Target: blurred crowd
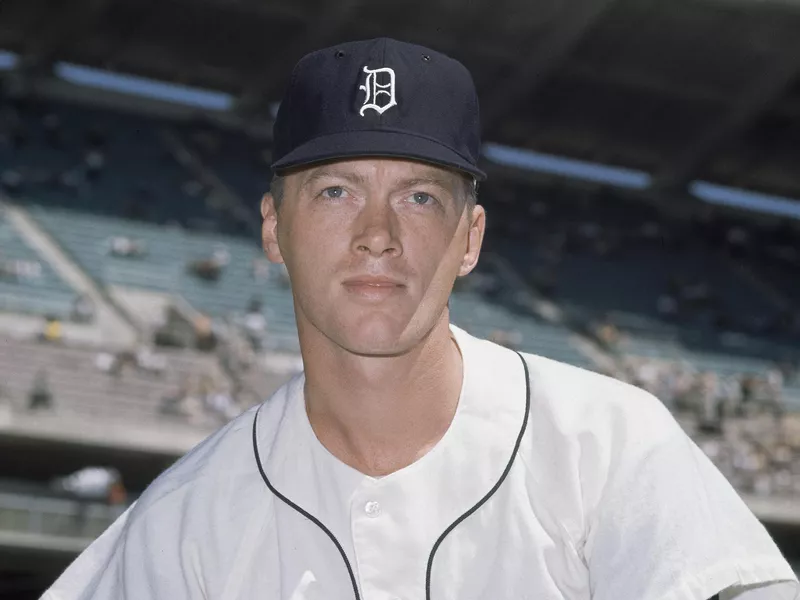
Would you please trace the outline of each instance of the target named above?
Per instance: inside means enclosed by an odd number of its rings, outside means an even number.
[[[206,373],[198,373],[187,376],[170,392],[161,399],[160,412],[166,416],[179,417],[189,423],[197,425],[205,425],[211,423],[223,424],[238,416],[242,412],[242,408],[237,402],[229,385],[222,379]]]
[[[780,418],[785,413],[784,396],[784,385],[787,380],[794,381],[798,376],[795,368],[785,364],[783,369],[777,365],[764,373],[729,374],[725,375],[712,371],[702,371],[685,361],[669,361],[629,356],[616,363],[606,374],[640,387],[656,396],[669,408],[677,413],[693,413],[704,430],[720,431],[726,417],[745,417],[767,412]]]
[[[787,428],[778,429],[773,422],[752,418],[745,420],[741,420],[727,428],[724,435],[714,436],[702,435],[694,436],[699,446],[738,491],[743,493],[769,497],[800,497],[800,442],[796,428],[786,431]]]
[[[702,326],[720,332],[735,331],[800,340],[800,292],[796,275],[800,270],[800,227],[788,221],[746,219],[713,209],[695,209],[696,214],[679,216],[671,215],[642,201],[625,200],[606,193],[583,195],[551,189],[538,198],[535,191],[514,189],[491,195],[490,246],[502,247],[533,287],[546,296],[594,311],[592,296],[577,298],[569,294],[569,278],[576,277],[576,271],[564,268],[571,257],[582,257],[581,266],[604,262],[627,264],[644,252],[655,271],[663,270],[663,285],[657,289],[635,289],[636,281],[620,270],[617,281],[597,281],[597,286],[611,285],[621,294],[651,300],[639,308],[645,313],[677,325]],[[760,311],[742,311],[731,298],[731,291],[744,284],[726,273],[705,273],[692,262],[692,257],[715,259],[708,264],[727,264],[726,269],[749,271],[787,295],[789,301],[784,307]],[[673,268],[673,257],[680,257],[688,271]],[[590,267],[582,271],[590,282],[595,279]]]
[[[0,158],[9,157],[0,168],[0,191],[15,199],[36,198],[37,202],[54,202],[134,220],[182,226],[191,229],[251,235],[257,214],[251,203],[244,205],[218,178],[206,176],[209,163],[229,160],[230,145],[221,141],[233,135],[238,153],[235,158],[244,175],[236,181],[247,183],[240,192],[250,199],[259,197],[266,190],[270,159],[263,140],[245,132],[230,133],[200,117],[188,123],[167,123],[137,115],[45,102],[24,95],[4,96],[0,89]],[[177,154],[200,156],[198,163],[178,159]],[[137,161],[136,171],[130,168],[130,161]],[[174,144],[167,142],[168,137],[178,142]]]
[[[757,224],[709,210],[689,218],[669,216],[640,202],[626,203],[617,198],[555,191],[533,199],[528,188],[485,198],[491,214],[489,248],[512,242],[506,254],[520,259],[516,265],[526,281],[546,297],[563,300],[565,264],[572,255],[610,262],[648,248],[663,253],[712,253],[740,267],[775,276],[777,281],[796,279],[800,269],[800,230],[785,224]],[[680,417],[694,422],[698,443],[742,490],[757,493],[800,492],[800,442],[786,425],[784,386],[799,379],[797,363],[778,363],[763,373],[721,373],[699,369],[687,361],[631,357],[620,351],[622,333],[612,321],[600,319],[589,332],[614,359],[607,374],[652,392]],[[131,349],[97,352],[93,363],[97,375],[110,381],[146,377],[164,383],[158,414],[196,425],[223,424],[263,397],[249,377],[259,369],[259,355],[269,348],[269,308],[261,297],[245,298],[240,313],[217,321],[204,314],[188,316],[173,306],[145,342]],[[80,200],[89,197],[123,165],[116,152],[116,131],[93,127],[90,120],[67,126],[60,114],[42,105],[20,101],[0,103],[0,152],[20,156],[33,145],[63,160],[19,162],[12,161],[0,170],[0,189],[15,198],[46,191]],[[663,287],[645,290],[647,313],[670,325],[707,326],[716,332],[737,331],[800,341],[800,307],[790,304],[769,314],[743,314],[730,308],[730,292],[713,277],[673,271],[664,273]],[[152,215],[157,206],[192,204],[214,229],[214,215],[230,213],[232,222],[253,222],[254,214],[244,214],[200,174],[176,162],[166,146],[152,146],[159,154],[159,170],[176,172],[176,189],[169,192],[145,180],[131,187],[117,203],[105,201],[102,208],[124,217],[164,222]],[[222,285],[233,260],[229,247],[219,242],[181,265],[183,272],[210,285]],[[43,262],[4,255],[0,247],[0,282],[31,282],[44,278]],[[206,162],[222,161],[226,153],[223,136],[208,128],[185,132],[184,141]],[[220,366],[219,374],[197,367],[174,380],[167,347],[214,355]],[[44,367],[32,379],[26,405],[33,411],[50,410],[58,405],[59,390]],[[509,303],[509,290],[493,275],[480,271],[456,282],[456,293],[464,288],[482,294],[488,301]],[[103,250],[107,255],[133,261],[153,260],[147,241],[124,234],[108,237]],[[100,489],[106,498],[115,488],[115,474],[89,470],[57,485]],[[259,257],[250,265],[253,280],[290,287],[287,271]],[[89,296],[77,296],[70,319],[91,323],[96,309]],[[42,343],[59,344],[63,336],[61,319],[48,316],[39,337]],[[523,346],[519,330],[495,329],[488,338],[511,349]],[[266,172],[269,155],[260,155],[253,171]],[[602,286],[637,286],[636,281],[601,281]],[[593,298],[584,297],[585,308],[591,310]]]
[[[618,368],[611,370],[608,374],[643,388],[660,398],[690,431],[698,444],[740,492],[769,496],[778,495],[800,495],[800,422],[787,413],[784,401],[784,383],[798,381],[798,371],[789,365],[775,366],[764,373],[733,374],[723,375],[715,372],[697,370],[687,363],[627,357]]]
[[[39,105],[28,103],[22,99],[3,102],[0,106],[0,151],[19,152],[37,144],[48,151],[75,155],[76,159],[61,167],[23,164],[8,167],[0,172],[0,186],[8,195],[16,196],[36,190],[50,189],[76,196],[86,192],[103,174],[107,165],[107,152],[108,132],[96,127],[87,128],[80,141],[66,131],[60,115],[54,112],[40,111]]]

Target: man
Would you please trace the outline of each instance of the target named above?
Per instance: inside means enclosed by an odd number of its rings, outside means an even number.
[[[50,387],[48,373],[45,368],[40,368],[35,375],[28,397],[29,400],[28,405],[30,411],[41,409],[49,409],[53,408],[53,395]]]
[[[448,300],[455,278],[468,274],[478,261],[485,225],[485,211],[475,204],[479,134],[477,99],[470,75],[459,62],[422,47],[381,39],[323,49],[304,58],[296,67],[275,123],[274,169],[280,176],[262,202],[264,248],[271,261],[285,264],[290,277],[305,371],[268,400],[230,423],[161,476],[131,509],[76,561],[45,596],[50,600],[123,598],[308,600],[479,599],[705,600],[724,590],[722,598],[791,600],[799,597],[796,578],[768,535],[724,479],[654,397],[623,383],[472,337],[449,324]]]
[[[127,492],[123,483],[121,475],[117,469],[106,467],[86,467],[67,476],[55,478],[50,486],[55,490],[65,494],[71,499],[77,501],[77,507],[75,515],[75,532],[80,535],[85,533],[90,506],[94,504],[102,503],[108,506],[119,506],[124,504],[127,498]]]

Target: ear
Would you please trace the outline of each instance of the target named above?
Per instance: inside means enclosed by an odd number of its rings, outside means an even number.
[[[471,215],[468,210],[467,215],[470,221],[467,236],[467,245],[466,249],[459,272],[459,276],[464,276],[470,273],[477,265],[481,249],[485,231],[485,211],[482,206],[477,205],[472,208]]]
[[[262,243],[264,251],[268,259],[274,263],[284,263],[278,243],[278,234],[277,230],[278,222],[278,214],[273,196],[268,193],[263,196],[261,203],[262,229]]]

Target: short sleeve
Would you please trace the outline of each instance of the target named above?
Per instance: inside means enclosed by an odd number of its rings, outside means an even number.
[[[73,561],[52,586],[43,595],[42,600],[81,600],[111,598],[114,591],[121,597],[121,592],[117,580],[119,557],[132,507],[122,515],[100,536]]]
[[[707,600],[719,592],[721,600],[798,600],[800,592],[795,575],[764,527],[755,517],[725,478],[688,436],[676,425],[667,427],[669,434],[649,443],[641,435],[631,443],[621,442],[616,463],[610,471],[596,510],[588,527],[584,553],[589,572],[593,600]]]
[[[121,517],[77,558],[45,594],[41,600],[138,600],[142,598],[157,600],[182,600],[204,597],[191,555],[177,540],[174,524],[162,522],[154,515],[145,514],[135,519],[130,518],[133,507]]]

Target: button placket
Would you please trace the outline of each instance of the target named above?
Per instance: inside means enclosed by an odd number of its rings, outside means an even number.
[[[393,595],[380,584],[376,585],[383,568],[387,521],[390,507],[383,482],[373,481],[365,481],[356,492],[351,501],[351,531],[353,538],[354,554],[358,568],[358,577],[364,600],[388,600]]]

